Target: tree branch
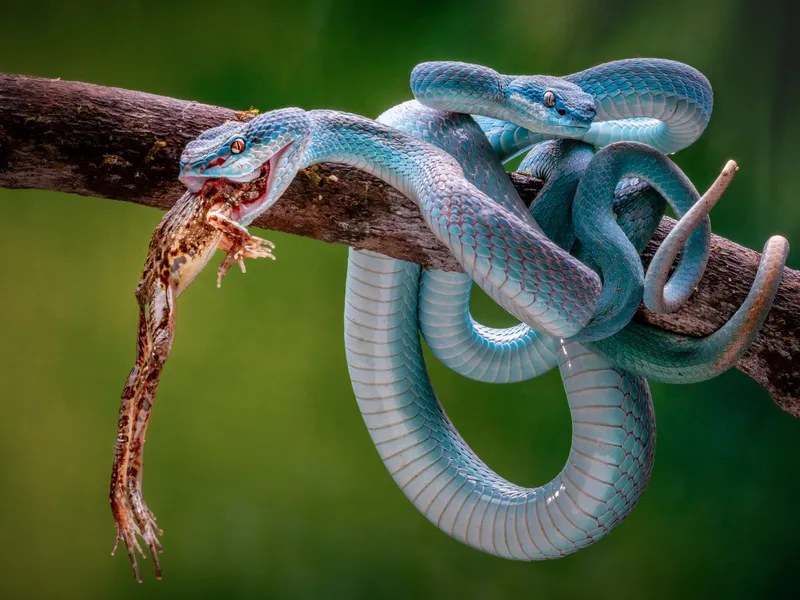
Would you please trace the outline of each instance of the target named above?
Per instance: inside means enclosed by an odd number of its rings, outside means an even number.
[[[185,144],[206,129],[226,120],[248,118],[249,113],[137,92],[82,83],[0,74],[0,187],[44,189],[134,202],[167,210],[184,191],[177,179],[177,161]],[[393,188],[358,170],[326,163],[302,172],[277,204],[255,222],[256,226],[376,251],[432,268],[459,270],[459,266],[425,226],[416,206]],[[736,366],[764,386],[783,410],[800,417],[800,272],[787,268],[773,308],[754,346]],[[701,285],[690,303],[675,315],[656,315],[642,309],[635,318],[673,332],[697,336],[707,335],[723,324],[744,300],[758,265],[759,254],[720,237],[713,236],[711,260]],[[510,174],[525,201],[530,202],[541,188],[541,181],[519,174]],[[646,252],[646,261],[675,222],[666,217]]]

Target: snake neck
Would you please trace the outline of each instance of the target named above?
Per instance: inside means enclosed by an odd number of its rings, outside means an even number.
[[[308,112],[311,123],[311,140],[302,162],[301,169],[322,162],[335,162],[352,166],[377,177],[400,191],[421,206],[423,192],[420,188],[420,183],[429,179],[435,171],[463,174],[462,169],[452,157],[431,145],[414,138],[386,125],[353,114],[326,110],[317,110]]]
[[[504,120],[513,120],[507,105],[506,88],[512,77],[501,74],[487,67],[456,62],[449,63],[423,63],[415,67],[411,76],[411,88],[416,99],[430,108],[444,111],[486,116]]]

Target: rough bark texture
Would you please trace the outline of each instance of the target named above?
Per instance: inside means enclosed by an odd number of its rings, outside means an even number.
[[[43,189],[122,200],[168,209],[185,189],[176,179],[178,158],[184,145],[202,131],[229,119],[249,118],[249,113],[137,92],[82,83],[0,74],[0,187]],[[434,268],[458,270],[457,264],[424,224],[415,205],[391,187],[362,172],[342,166],[323,164],[301,173],[277,205],[255,222],[256,226],[372,250]],[[787,269],[774,306],[756,343],[736,366],[766,388],[780,407],[795,416],[800,416],[800,272]],[[636,318],[670,331],[699,336],[710,334],[730,317],[746,296],[759,260],[759,253],[714,235],[711,262],[702,283],[690,303],[675,315],[655,315],[641,309]],[[541,182],[520,174],[510,174],[523,198],[530,203],[541,187]],[[646,253],[648,258],[675,222],[666,217]]]

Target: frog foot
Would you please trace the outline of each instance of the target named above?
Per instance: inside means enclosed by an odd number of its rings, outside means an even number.
[[[269,258],[275,261],[275,256],[271,253],[275,246],[271,241],[253,236],[248,233],[233,235],[229,232],[227,232],[220,243],[220,248],[226,251],[226,256],[218,270],[217,287],[221,287],[221,282],[223,278],[229,271],[233,264],[239,264],[242,273],[246,273],[246,269],[244,260],[248,258]]]
[[[136,497],[125,497],[121,494],[115,494],[111,500],[116,529],[116,538],[111,554],[114,555],[119,545],[119,541],[124,541],[137,583],[142,581],[137,562],[135,552],[138,551],[142,558],[147,558],[137,539],[137,535],[141,537],[151,552],[156,578],[161,580],[162,574],[158,558],[158,553],[163,552],[163,548],[157,536],[163,535],[163,531],[157,526],[155,516],[147,507],[140,494]]]

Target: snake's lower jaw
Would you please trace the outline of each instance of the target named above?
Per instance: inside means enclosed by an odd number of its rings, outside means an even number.
[[[556,137],[566,139],[581,139],[586,135],[590,127],[589,125],[577,125],[569,123],[548,123],[546,127],[525,127],[533,132],[537,132],[550,137]]]
[[[557,116],[554,114],[547,114],[545,120],[540,125],[540,132],[550,137],[569,138],[581,138],[585,136],[591,127],[595,115],[585,118],[579,115],[568,114]]]
[[[268,194],[266,187],[263,192],[253,198],[234,206],[231,212],[231,218],[238,223],[249,223],[254,217],[250,216],[255,213],[259,213],[266,209],[265,205]]]
[[[569,124],[565,125],[562,125],[558,135],[564,138],[573,138],[577,139],[585,136],[589,129],[589,125],[576,125]]]
[[[182,175],[179,179],[182,183],[186,186],[189,193],[194,194],[198,193],[202,189],[204,184],[208,179],[201,176]]]

